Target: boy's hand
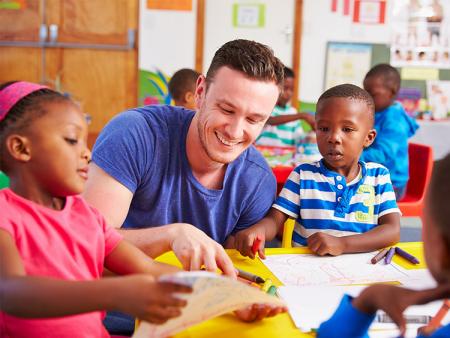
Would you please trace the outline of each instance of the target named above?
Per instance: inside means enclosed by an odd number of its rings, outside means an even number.
[[[152,276],[146,275],[131,275],[124,277],[117,277],[120,284],[116,294],[111,295],[117,304],[116,309],[130,314],[137,318],[156,324],[161,324],[172,318],[179,316],[181,313],[181,308],[187,304],[186,300],[179,299],[174,295],[177,293],[189,293],[193,290],[188,286],[164,282],[157,282]]]
[[[233,313],[241,320],[245,322],[250,322],[259,321],[267,317],[272,317],[276,315],[287,311],[287,307],[272,306],[265,304],[254,304],[244,309],[237,310]]]
[[[319,256],[323,256],[328,254],[334,256],[340,255],[345,252],[345,243],[343,237],[338,237],[327,234],[323,232],[316,232],[307,238],[307,244],[310,250]]]
[[[265,254],[264,250],[266,234],[264,225],[258,223],[244,230],[237,232],[235,236],[235,247],[243,256],[247,256],[253,259],[255,258],[255,254],[252,250],[253,245],[257,238],[259,239],[259,244],[256,249],[259,254],[260,258],[265,259]]]

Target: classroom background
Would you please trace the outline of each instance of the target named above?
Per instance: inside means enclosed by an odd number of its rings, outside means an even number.
[[[446,1],[414,0],[259,0],[255,1],[209,0],[186,0],[74,1],[0,0],[0,82],[21,79],[45,84],[69,95],[79,103],[90,119],[89,145],[92,146],[100,130],[113,116],[130,107],[146,104],[171,103],[167,85],[171,75],[180,68],[191,68],[201,72],[206,70],[215,50],[225,42],[235,38],[253,39],[271,46],[279,58],[296,73],[292,105],[300,111],[315,112],[315,103],[322,91],[339,83],[351,83],[361,86],[364,75],[376,63],[390,63],[398,68],[402,77],[402,85],[398,98],[410,115],[417,118],[420,128],[409,142],[428,145],[432,148],[434,161],[450,151],[450,122],[447,117],[450,110],[450,4]],[[308,155],[308,143],[294,149],[261,149],[272,166],[281,168],[274,170],[281,184],[287,176],[283,166],[292,164],[299,155]],[[420,235],[420,222],[403,218],[403,233],[409,239],[417,239]],[[7,185],[7,178],[2,173],[0,180],[2,186]],[[416,187],[416,195],[420,195],[420,187]]]

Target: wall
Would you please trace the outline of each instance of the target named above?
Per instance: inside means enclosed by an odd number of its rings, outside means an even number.
[[[170,75],[177,70],[185,67],[194,68],[195,64],[196,7],[197,1],[193,0],[193,11],[150,10],[146,8],[146,4],[147,0],[140,0],[139,33],[139,69],[151,71],[156,67],[160,68],[164,72]]]
[[[357,42],[365,43],[386,44],[390,42],[390,9],[392,1],[387,1],[386,23],[381,25],[356,24],[352,22],[351,16],[342,16],[342,0],[338,0],[339,5],[336,13],[331,12],[331,0],[303,0],[303,19],[301,55],[300,86],[300,101],[315,102],[322,92],[324,79],[326,46],[328,41]],[[196,0],[193,0],[193,8],[191,12],[177,11],[148,10],[145,5],[147,0],[140,0],[139,68],[139,69],[148,72],[141,72],[141,80],[151,76],[157,77],[154,73],[158,67],[168,77],[179,68],[186,67],[194,68],[195,62],[195,36],[196,14]],[[217,33],[207,33],[219,36],[223,36],[223,25],[216,25],[212,28],[217,29]],[[271,1],[260,0],[255,2],[267,3]],[[236,0],[229,3],[244,2],[241,0]],[[205,62],[209,57],[205,54]],[[160,83],[165,82],[162,78]],[[212,19],[206,17],[207,21]]]
[[[331,12],[331,1],[323,0],[303,0],[303,17],[300,76],[300,101],[315,102],[323,91],[325,68],[326,47],[328,41],[372,43],[383,44],[389,43],[390,37],[390,5],[392,1],[387,1],[388,6],[386,16],[386,23],[379,25],[357,24],[352,22],[352,17],[342,15],[342,1],[338,1],[339,6],[337,12]]]

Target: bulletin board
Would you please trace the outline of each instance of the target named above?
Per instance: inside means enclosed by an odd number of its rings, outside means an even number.
[[[334,63],[328,61],[329,54],[328,50],[337,44],[343,45],[347,44],[357,46],[359,45],[364,46],[371,46],[370,58],[370,62],[369,66],[365,72],[361,76],[362,79],[365,73],[372,67],[377,64],[382,63],[390,63],[390,55],[391,53],[390,46],[386,44],[377,44],[354,43],[328,42],[327,47],[327,57],[325,70],[324,87],[325,88],[327,76],[329,69],[326,65]],[[427,78],[419,79],[408,79],[402,78],[401,87],[406,88],[418,88],[421,92],[422,97],[427,98]],[[437,80],[450,81],[450,69],[438,69]],[[400,68],[397,68],[401,74],[404,73],[404,69]],[[354,83],[362,87],[362,81],[359,83]],[[333,57],[333,53],[331,53],[331,57]]]
[[[372,55],[372,66],[381,63],[390,63],[390,55],[391,51],[389,45],[381,44],[373,44]],[[422,97],[427,98],[427,78],[419,79],[405,79],[403,76],[401,84],[401,87],[406,88],[417,88],[421,91]],[[438,69],[437,80],[450,81],[450,69]],[[397,68],[401,74],[404,74],[404,68]]]
[[[327,46],[324,83],[324,91],[339,84],[349,83],[361,86],[364,75],[371,67],[372,55],[372,45],[368,44],[356,43],[334,42],[328,42]]]

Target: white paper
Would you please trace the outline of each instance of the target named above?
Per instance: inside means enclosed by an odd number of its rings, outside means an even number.
[[[378,282],[399,281],[401,282],[409,279],[409,272],[394,263],[386,265],[382,262],[375,264],[371,264],[370,259],[377,253],[347,254],[335,257],[330,256],[322,257],[312,254],[298,254],[268,255],[263,262],[286,287],[292,285],[301,286],[336,285],[369,284]]]
[[[133,336],[134,338],[165,337],[176,333],[188,327],[208,319],[257,303],[261,303],[277,306],[285,306],[284,302],[276,297],[266,294],[259,289],[241,282],[209,272],[202,271],[200,272],[180,272],[176,274],[162,277],[160,280],[172,282],[191,286],[194,291],[190,294],[180,294],[180,298],[185,298],[188,302],[187,306],[183,308],[181,316],[170,320],[164,324],[160,325],[154,325],[143,321]]]
[[[348,294],[354,297],[358,295],[365,287],[361,286],[313,286],[309,287],[289,286],[278,288],[278,294],[287,304],[290,315],[296,326],[304,332],[308,332],[319,327],[321,323],[325,321],[331,317],[337,308],[344,294]],[[417,306],[412,306],[405,311],[405,315],[425,315],[434,316],[442,305],[442,299],[425,305]],[[398,331],[394,323],[380,323],[374,322],[370,329],[371,331],[370,336],[377,337],[385,336],[394,337]],[[413,338],[417,333],[417,328],[422,325],[414,324],[408,324],[407,327],[410,332],[414,332]],[[449,321],[450,314],[445,318],[444,323]]]

